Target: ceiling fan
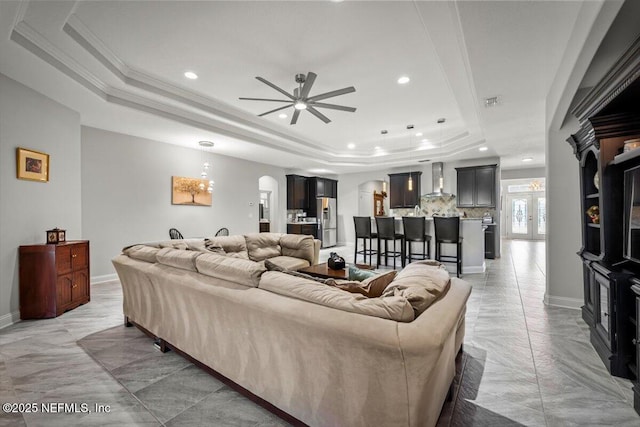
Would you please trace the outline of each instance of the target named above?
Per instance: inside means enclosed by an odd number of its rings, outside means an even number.
[[[288,104],[258,115],[261,117],[293,106],[295,110],[290,123],[292,125],[296,124],[301,111],[305,109],[325,123],[332,121],[315,108],[324,108],[351,112],[355,112],[356,108],[320,102],[317,102],[329,98],[349,93],[356,92],[353,86],[313,96],[309,96],[311,88],[314,83],[317,75],[311,71],[307,74],[296,74],[295,80],[299,87],[294,89],[293,94],[291,94],[272,83],[261,77],[256,77],[256,79],[276,90],[287,97],[289,99],[283,100],[277,99],[255,98],[240,97],[239,100],[265,101],[272,102],[284,102]]]

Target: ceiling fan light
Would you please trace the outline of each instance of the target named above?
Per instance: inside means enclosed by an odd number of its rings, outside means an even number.
[[[307,104],[302,101],[298,101],[294,104],[294,108],[298,110],[304,110],[307,108]]]

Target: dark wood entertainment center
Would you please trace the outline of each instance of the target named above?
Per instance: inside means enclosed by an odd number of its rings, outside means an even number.
[[[640,414],[640,386],[638,380],[638,367],[640,363],[640,329],[637,324],[640,317],[640,264],[625,257],[625,190],[624,172],[640,164],[640,149],[623,153],[624,142],[631,139],[640,138],[640,39],[637,39],[604,77],[571,112],[580,120],[580,129],[568,139],[580,164],[580,176],[582,247],[578,253],[583,263],[584,305],[582,309],[582,317],[589,326],[591,343],[612,375],[634,380],[634,407]],[[596,207],[599,211],[599,220],[590,216],[586,211],[594,212]]]

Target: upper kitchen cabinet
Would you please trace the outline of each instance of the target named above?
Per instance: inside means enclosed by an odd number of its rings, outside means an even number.
[[[480,207],[495,208],[496,204],[496,171],[497,165],[480,166],[460,168],[456,168],[457,172],[457,207]]]
[[[337,181],[330,179],[318,177],[313,177],[308,179],[309,187],[309,199],[317,198],[318,197],[337,198]]]
[[[389,174],[390,184],[389,198],[390,202],[390,208],[414,208],[415,206],[420,204],[421,186],[421,178],[422,172],[409,172],[405,173]],[[409,179],[411,176],[411,185]]]
[[[307,177],[296,175],[287,175],[287,209],[293,210],[294,209],[308,210],[308,198]]]

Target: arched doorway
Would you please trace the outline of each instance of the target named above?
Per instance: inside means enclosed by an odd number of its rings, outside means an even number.
[[[280,230],[280,219],[278,214],[279,198],[279,187],[278,182],[273,176],[263,176],[259,178],[258,186],[259,188],[259,230],[274,232]]]

